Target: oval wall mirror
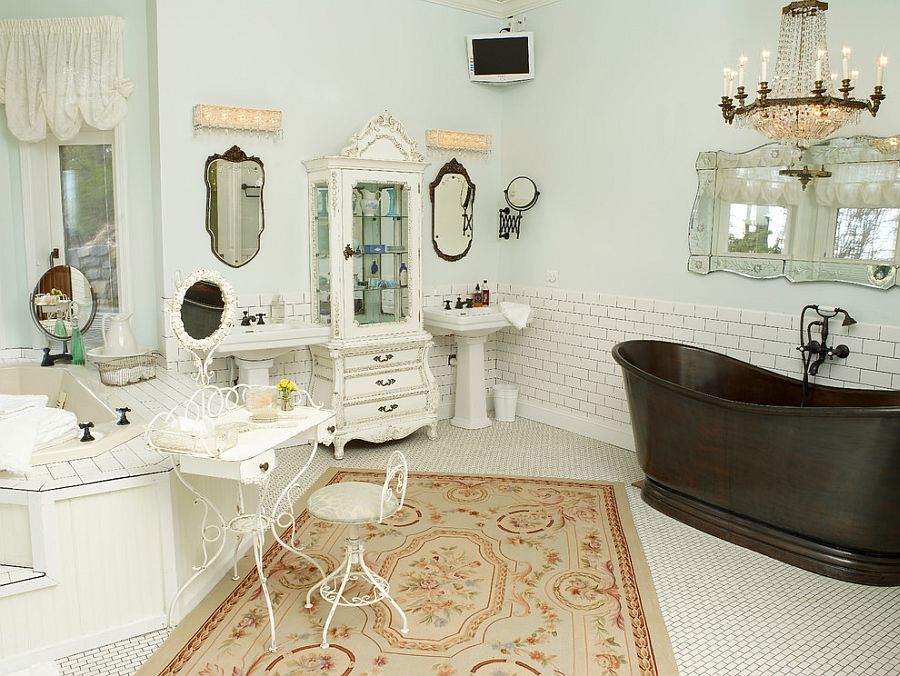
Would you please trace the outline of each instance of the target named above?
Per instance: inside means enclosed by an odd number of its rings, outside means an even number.
[[[226,337],[233,326],[236,302],[232,287],[217,273],[207,270],[199,270],[194,272],[183,281],[176,291],[173,299],[170,318],[173,331],[182,346],[191,351],[208,351],[213,349]]]
[[[534,181],[526,176],[520,176],[515,178],[509,183],[507,188],[504,192],[507,203],[513,208],[520,212],[528,210],[534,206],[540,194]]]
[[[65,265],[57,265],[46,271],[36,285],[30,302],[32,318],[39,329],[49,337],[64,341],[71,339],[75,324],[83,334],[89,329],[96,315],[98,302],[95,292],[86,276],[79,269]]]
[[[207,189],[206,214],[206,227],[211,239],[211,247],[214,254],[219,260],[232,267],[241,267],[254,258],[259,251],[261,235],[264,229],[264,215],[263,194],[265,175],[263,164],[259,158],[247,156],[238,146],[234,146],[221,155],[212,155],[207,159],[204,172]]]
[[[432,240],[435,251],[440,258],[449,261],[455,261],[464,257],[470,250],[473,238],[473,213],[475,194],[475,186],[464,167],[454,158],[443,166],[429,187],[432,204],[432,223],[433,235]]]

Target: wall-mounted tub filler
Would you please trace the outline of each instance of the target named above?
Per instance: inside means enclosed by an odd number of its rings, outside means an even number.
[[[829,321],[839,315],[843,314],[842,326],[850,326],[856,323],[847,311],[842,308],[810,304],[804,307],[801,313],[800,330],[800,340],[801,344],[797,349],[801,354],[804,366],[802,399],[801,406],[805,406],[807,397],[809,376],[816,376],[821,365],[827,359],[832,360],[836,357],[842,359],[848,358],[850,351],[845,344],[840,344],[834,347],[829,347],[827,343],[829,333],[828,326]],[[805,314],[810,310],[814,311],[820,319],[814,319],[807,324],[805,320]],[[813,340],[812,331],[815,326],[819,326],[820,340]]]

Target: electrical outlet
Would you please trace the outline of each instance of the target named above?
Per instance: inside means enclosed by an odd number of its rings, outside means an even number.
[[[546,283],[551,286],[555,286],[559,280],[559,271],[555,270],[547,269],[545,279]]]
[[[457,356],[456,354],[452,354],[448,356],[448,366],[455,366],[457,362]]]

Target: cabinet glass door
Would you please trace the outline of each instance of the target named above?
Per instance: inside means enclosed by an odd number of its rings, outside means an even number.
[[[409,189],[407,184],[384,181],[360,181],[353,184],[352,196],[353,304],[355,321],[360,325],[371,325],[403,321],[410,316],[409,290]]]
[[[322,182],[313,185],[311,198],[314,202],[315,207],[313,221],[313,303],[312,312],[313,320],[325,324],[331,324],[330,243],[330,221],[328,207],[328,188],[326,183]]]

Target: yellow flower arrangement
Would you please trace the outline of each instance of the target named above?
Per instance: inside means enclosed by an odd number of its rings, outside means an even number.
[[[277,388],[282,398],[289,398],[291,393],[297,390],[297,386],[295,382],[291,380],[287,379],[283,379],[278,383]]]

